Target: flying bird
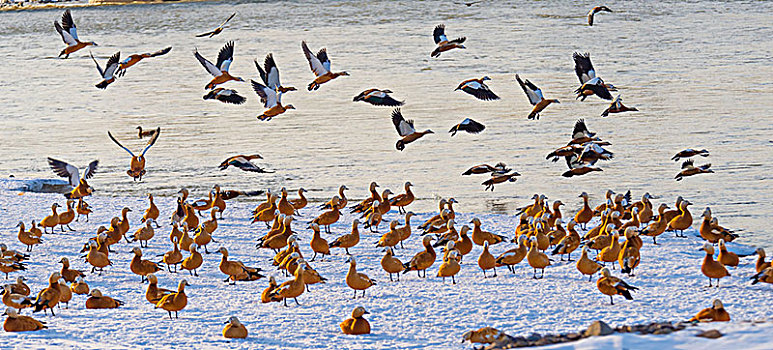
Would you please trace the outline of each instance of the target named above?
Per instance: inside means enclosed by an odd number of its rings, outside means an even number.
[[[209,32],[204,33],[196,35],[196,37],[202,37],[209,36],[209,38],[219,34],[224,30],[224,26],[236,15],[235,11],[230,17],[223,22],[215,29]]]
[[[290,109],[296,109],[293,105],[289,104],[284,106],[281,103],[281,99],[282,93],[261,84],[251,79],[251,83],[254,91],[261,97],[261,101],[264,102],[264,108],[269,108],[256,118],[262,121],[268,121]]]
[[[483,182],[482,185],[486,186],[484,191],[489,190],[494,191],[494,185],[497,184],[507,182],[513,182],[517,181],[516,176],[520,176],[520,174],[516,172],[508,174],[502,174],[492,173],[491,178]]]
[[[620,95],[617,95],[616,97],[607,109],[602,112],[601,117],[607,117],[611,113],[621,113],[631,111],[638,111],[638,109],[634,107],[627,107],[622,104],[622,100]]]
[[[479,79],[472,79],[466,80],[459,84],[459,85],[454,91],[461,90],[481,100],[487,101],[488,100],[496,100],[500,99],[497,95],[493,93],[490,89],[483,81],[491,80],[487,75]]]
[[[587,138],[589,139],[595,137],[597,133],[589,131],[585,123],[584,119],[578,119],[575,124],[572,134],[572,140],[578,140],[583,138]],[[580,142],[583,143],[585,142]]]
[[[490,173],[502,175],[507,173],[511,171],[512,169],[506,167],[506,163],[500,162],[493,167],[487,164],[483,164],[474,166],[469,169],[462,174],[462,176],[470,175],[475,174],[483,174]]]
[[[599,12],[603,11],[608,12],[613,12],[612,10],[605,6],[596,6],[589,11],[587,15],[588,20],[588,24],[589,26],[593,26],[594,20],[594,15]]]
[[[703,157],[707,157],[710,155],[708,150],[704,149],[700,150],[689,148],[679,152],[671,158],[671,159],[675,161],[679,161],[682,158],[689,158],[694,156],[699,155]]]
[[[116,77],[115,73],[119,66],[120,55],[120,51],[109,58],[106,65],[104,71],[96,60],[90,51],[90,55],[95,64],[98,71],[103,80],[99,83],[94,86],[100,89],[106,89],[109,85],[115,81]]]
[[[130,150],[117,141],[112,134],[108,131],[109,138],[121,148],[128,152],[131,157],[130,168],[126,173],[136,181],[142,181],[142,176],[146,173],[145,166],[146,160],[145,155],[148,150],[154,145],[160,135],[161,128],[159,126],[142,151],[139,156],[136,155]]]
[[[565,171],[562,175],[564,177],[570,177],[583,175],[587,174],[591,172],[600,171],[604,171],[600,168],[596,167],[585,166],[581,166],[579,167],[570,169],[570,170]]]
[[[552,103],[561,103],[556,99],[545,99],[541,90],[527,79],[524,81],[521,80],[518,74],[516,74],[516,79],[519,84],[527,96],[530,103],[534,106],[527,118],[531,120],[535,119],[539,119],[539,113]]]
[[[230,166],[234,166],[244,171],[252,172],[267,173],[272,173],[263,169],[251,162],[254,159],[263,159],[263,157],[257,154],[252,155],[238,155],[230,157],[222,162],[219,166],[219,170],[226,170]]]
[[[145,58],[149,58],[154,57],[165,55],[171,51],[172,47],[171,46],[152,53],[135,54],[131,55],[122,61],[120,62],[117,74],[117,76],[122,77],[125,73],[126,69],[138,63]]]
[[[142,130],[144,129],[140,126],[136,127],[136,128],[138,131],[138,138],[141,139],[144,137],[151,137],[155,134],[156,130],[155,129],[147,130]]]
[[[376,106],[401,106],[405,103],[402,101],[398,101],[388,95],[393,92],[390,90],[382,90],[373,88],[364,91],[359,94],[353,98],[353,102],[363,101]]]
[[[257,60],[254,61],[256,67],[263,82],[266,86],[275,90],[279,92],[284,93],[298,90],[294,87],[285,87],[281,85],[280,80],[279,71],[277,66],[271,53],[270,53],[265,57],[264,64],[264,68],[261,67]]]
[[[67,178],[70,185],[74,187],[78,186],[81,178],[78,168],[66,162],[49,157],[47,160],[49,165],[56,175]],[[89,179],[93,177],[97,169],[99,161],[94,159],[84,170],[82,179]]]
[[[194,55],[206,70],[214,77],[205,87],[206,90],[212,89],[216,86],[232,80],[243,82],[244,80],[239,77],[235,77],[229,74],[230,65],[233,61],[234,47],[234,42],[230,41],[224,45],[219,52],[216,66],[199,54],[197,50],[194,51]]]
[[[396,149],[400,151],[404,150],[406,145],[419,139],[425,135],[434,133],[433,131],[428,129],[420,132],[415,130],[413,120],[405,120],[401,112],[400,108],[396,108],[393,112],[391,117],[394,125],[398,133],[402,138],[396,142]]]
[[[714,173],[714,171],[710,169],[711,165],[710,163],[705,164],[700,166],[694,166],[694,162],[691,158],[682,163],[681,167],[683,170],[678,173],[675,177],[675,181],[681,181],[685,177],[687,177],[699,174],[708,173]]]
[[[449,41],[445,33],[445,24],[441,24],[436,26],[433,33],[434,40],[437,45],[436,49],[431,52],[431,57],[439,57],[442,52],[448,51],[455,48],[462,49],[466,49],[465,45],[461,45],[466,41],[466,37],[462,37]]]
[[[596,73],[590,58],[590,53],[581,54],[577,52],[573,52],[573,59],[575,63],[575,72],[579,80],[581,85],[596,77]],[[617,91],[617,88],[610,84],[604,83],[604,86],[610,91]]]
[[[68,8],[62,16],[61,23],[60,25],[57,21],[54,21],[55,28],[62,38],[67,47],[61,51],[58,57],[64,56],[65,60],[69,55],[87,46],[98,46],[95,42],[91,41],[87,42],[81,42],[78,37],[76,26],[72,18],[71,12]]]
[[[246,100],[243,96],[239,95],[237,91],[232,89],[216,88],[211,90],[205,95],[203,97],[204,100],[214,99],[225,103],[237,104],[238,105],[243,104]]]
[[[312,71],[316,77],[308,86],[308,91],[316,90],[323,84],[332,80],[340,76],[349,76],[348,72],[344,71],[335,73],[331,72],[331,63],[329,59],[325,48],[322,48],[315,56],[308,47],[305,41],[302,41],[301,45]]]
[[[473,134],[477,134],[485,130],[485,126],[484,125],[469,118],[466,118],[460,123],[456,125],[449,130],[449,133],[451,133],[451,137],[455,136],[458,131],[465,131]]]
[[[579,88],[574,91],[577,95],[576,99],[581,99],[581,101],[584,101],[586,97],[594,94],[600,98],[607,100],[612,100],[612,96],[610,92],[603,81],[600,77],[596,77],[589,80],[585,83]]]

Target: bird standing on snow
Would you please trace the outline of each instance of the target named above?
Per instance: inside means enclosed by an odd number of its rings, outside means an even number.
[[[601,293],[609,296],[610,298],[611,305],[614,305],[613,298],[614,295],[621,295],[628,300],[634,300],[629,291],[639,290],[638,288],[630,285],[621,279],[613,276],[612,276],[608,268],[602,268],[601,271],[602,277],[597,282],[597,288]]]

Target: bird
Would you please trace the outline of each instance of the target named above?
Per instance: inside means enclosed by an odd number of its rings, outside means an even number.
[[[379,106],[400,106],[404,105],[404,101],[398,101],[388,95],[393,92],[390,90],[381,90],[376,88],[372,88],[362,92],[353,98],[353,102],[361,101],[366,102],[372,105]]]
[[[500,162],[495,165],[496,166],[491,166],[487,164],[483,164],[474,166],[465,171],[461,176],[465,176],[475,174],[480,174],[495,173],[501,175],[505,174],[511,171],[513,169],[507,168],[506,163]]]
[[[211,31],[204,33],[196,35],[196,37],[203,37],[207,36],[210,38],[221,33],[224,29],[226,24],[233,18],[235,17],[236,13],[235,11],[231,16],[230,16],[215,29]]]
[[[593,26],[594,20],[594,15],[599,12],[603,11],[608,12],[613,12],[612,10],[605,6],[596,6],[589,11],[587,15],[588,20],[588,24],[589,26]]]
[[[48,279],[49,285],[38,293],[37,297],[34,303],[33,302],[34,309],[33,313],[49,310],[50,310],[54,316],[54,308],[59,302],[61,296],[61,292],[58,281],[62,276],[57,272],[53,272]]]
[[[216,88],[209,91],[203,97],[204,100],[209,100],[211,99],[220,101],[224,103],[228,103],[240,105],[246,102],[246,98],[238,94],[238,91],[231,89],[220,88]]]
[[[683,178],[699,174],[710,173],[714,173],[714,171],[710,169],[711,163],[704,164],[696,167],[694,164],[694,160],[689,159],[683,162],[681,167],[682,169],[675,177],[675,181],[681,181]]]
[[[485,130],[485,126],[482,124],[474,120],[469,118],[465,118],[461,123],[457,124],[448,131],[451,133],[451,137],[455,136],[458,131],[464,131],[473,134],[477,134]]]
[[[159,126],[156,130],[156,132],[147,143],[145,147],[142,151],[139,156],[137,156],[127,148],[114,138],[114,136],[108,131],[109,138],[121,148],[128,152],[132,158],[130,164],[130,168],[127,172],[128,175],[133,178],[136,182],[137,180],[141,181],[142,176],[146,174],[145,165],[146,159],[145,154],[155,143],[160,135],[161,128]]]
[[[507,182],[514,182],[517,180],[516,176],[520,176],[520,173],[515,172],[508,174],[502,174],[492,173],[491,178],[480,184],[487,187],[485,187],[484,191],[489,190],[494,191],[494,185],[497,184]]]
[[[213,64],[198,53],[197,49],[194,50],[194,55],[201,64],[214,78],[205,86],[205,90],[209,90],[214,88],[219,85],[229,81],[235,81],[244,82],[244,79],[230,75],[229,70],[230,66],[233,61],[234,47],[234,41],[229,41],[223,46],[219,52],[216,64]]]
[[[424,276],[426,279],[426,270],[433,265],[436,258],[436,253],[433,248],[431,242],[433,237],[426,234],[422,240],[422,243],[425,249],[414,255],[412,259],[406,263],[403,264],[403,275],[411,271],[417,271],[417,276],[422,277],[420,272],[424,270]]]
[[[611,305],[614,305],[613,298],[614,295],[621,295],[628,300],[634,300],[630,293],[632,291],[638,290],[638,288],[630,285],[623,280],[619,278],[612,276],[608,268],[602,268],[601,273],[602,277],[597,282],[597,287],[601,293],[609,296],[610,298]]]
[[[263,159],[263,157],[258,154],[253,154],[251,155],[238,155],[232,156],[223,161],[219,166],[219,170],[226,170],[229,166],[233,166],[238,168],[244,171],[252,172],[265,173],[272,173],[272,171],[267,171],[259,167],[252,162],[252,160],[257,159]]]
[[[413,120],[406,120],[401,113],[400,108],[396,108],[391,114],[392,121],[401,139],[397,141],[395,146],[397,150],[402,151],[404,150],[406,145],[419,139],[428,134],[434,134],[432,130],[428,129],[424,131],[416,131]]]
[[[442,52],[448,51],[456,48],[461,49],[467,49],[463,44],[467,37],[460,37],[456,39],[449,41],[445,33],[445,24],[440,24],[435,27],[433,31],[433,35],[434,41],[437,46],[431,53],[430,55],[435,58],[439,57]]]
[[[517,73],[516,76],[516,80],[519,84],[527,96],[529,100],[530,104],[534,106],[531,112],[526,118],[530,120],[539,119],[539,113],[552,103],[561,103],[556,99],[545,99],[541,90],[527,79],[523,82]]]
[[[278,92],[284,93],[298,90],[294,87],[285,87],[281,85],[279,71],[277,66],[271,53],[266,55],[264,62],[264,68],[261,67],[257,60],[254,60],[255,65],[264,84],[268,87],[273,89]]]
[[[713,256],[714,252],[714,249],[712,245],[708,243],[704,243],[702,248],[706,253],[706,254],[701,265],[701,271],[705,276],[709,278],[709,282],[710,282],[708,287],[712,287],[712,279],[716,279],[717,281],[716,287],[719,288],[719,280],[724,277],[731,276],[725,267],[721,262],[714,260]]]
[[[600,98],[607,100],[612,100],[612,96],[607,86],[604,82],[600,77],[595,77],[582,84],[582,86],[574,91],[577,95],[576,99],[581,99],[583,102],[587,96],[594,94]]]
[[[63,161],[48,157],[47,160],[49,165],[56,175],[67,178],[70,186],[77,187],[82,179],[86,180],[92,178],[98,167],[99,161],[97,160],[92,161],[84,170],[82,178],[78,168],[70,164]]]
[[[247,338],[248,334],[248,330],[239,320],[236,316],[231,316],[227,322],[222,332],[224,338],[235,339],[240,339]]]
[[[347,260],[349,264],[349,268],[345,280],[347,285],[354,290],[354,295],[353,299],[357,298],[357,291],[362,289],[362,297],[365,297],[365,290],[376,284],[375,281],[371,280],[367,275],[363,273],[359,273],[356,268],[356,262],[355,258],[350,256]]]
[[[220,247],[218,252],[222,254],[222,258],[219,267],[220,271],[228,276],[224,282],[230,282],[231,285],[235,285],[236,281],[253,281],[265,277],[259,273],[260,268],[247,267],[243,262],[234,260],[228,260],[229,255],[228,250],[224,247]]]
[[[264,108],[269,108],[256,118],[262,121],[269,121],[273,118],[285,112],[287,110],[296,108],[291,104],[285,105],[283,106],[281,102],[281,97],[283,93],[261,84],[253,80],[250,80],[254,91],[259,95],[264,103]]]
[[[55,28],[62,38],[67,47],[61,51],[58,57],[64,56],[65,60],[69,55],[79,50],[88,46],[98,46],[95,42],[91,41],[87,42],[83,42],[79,40],[76,27],[69,9],[67,9],[62,16],[61,23],[54,21]]]
[[[64,257],[58,262],[62,263],[62,267],[60,273],[61,277],[68,282],[74,282],[80,277],[85,277],[85,275],[81,270],[70,269],[69,258]]]
[[[18,313],[15,309],[8,307],[3,314],[8,316],[4,322],[3,327],[6,332],[22,332],[42,330],[48,328],[45,323],[28,316],[18,315]]]
[[[699,155],[703,157],[708,157],[710,154],[708,150],[706,149],[697,150],[697,149],[688,148],[679,152],[671,158],[672,160],[677,161],[678,161],[683,158],[690,158]]]
[[[172,46],[151,53],[133,54],[129,56],[120,62],[116,75],[119,77],[123,77],[125,74],[127,69],[138,63],[145,58],[149,58],[161,56],[171,52]]]
[[[625,107],[622,103],[621,95],[618,94],[607,109],[602,112],[601,117],[607,117],[611,113],[619,113],[631,111],[638,111],[638,109],[634,107]]]
[[[90,51],[90,55],[92,59],[95,64],[100,76],[103,80],[94,86],[100,89],[105,89],[112,83],[116,80],[116,72],[119,66],[120,55],[120,51],[112,55],[108,60],[104,69],[104,71],[96,60]]]
[[[462,82],[458,85],[455,91],[460,90],[469,94],[481,100],[487,101],[492,100],[497,100],[501,98],[496,95],[490,89],[484,82],[492,79],[487,76],[485,76],[479,79],[469,79]]]
[[[497,277],[496,270],[496,259],[489,251],[489,241],[485,241],[483,246],[483,250],[477,261],[478,265],[484,273],[484,278],[486,278],[486,270],[493,269],[493,277]]]
[[[170,293],[164,296],[156,303],[155,308],[161,308],[167,311],[169,316],[170,320],[172,319],[172,312],[175,311],[175,318],[178,318],[178,311],[184,309],[187,304],[187,296],[184,289],[185,287],[191,285],[184,279],[179,282],[177,292]]]
[[[364,314],[371,314],[361,306],[357,306],[352,312],[352,317],[343,321],[340,325],[340,327],[343,333],[349,335],[353,335],[370,334],[370,325],[368,321],[362,317]]]
[[[773,284],[773,267],[769,267],[759,272],[750,278],[752,281],[752,285],[756,284],[760,282],[769,283]]]
[[[93,289],[85,303],[86,309],[108,309],[117,308],[125,304],[124,302],[107,296],[102,295],[101,291],[97,289]]]
[[[573,55],[573,59],[575,63],[575,72],[579,80],[581,85],[596,77],[596,73],[591,61],[589,53],[582,54],[574,51]],[[610,84],[604,83],[604,86],[610,91],[617,91],[617,88]]]
[[[327,54],[326,48],[322,48],[315,56],[304,41],[302,41],[301,46],[303,51],[312,71],[316,77],[308,86],[308,91],[317,90],[323,84],[332,80],[340,76],[349,76],[349,73],[345,71],[335,73],[331,71],[331,63]]]
[[[573,168],[563,173],[562,174],[563,177],[570,177],[588,174],[588,173],[598,171],[602,171],[604,170],[598,167],[582,166],[581,167]]]
[[[730,316],[728,312],[724,309],[722,302],[718,299],[714,299],[712,303],[712,307],[704,309],[700,311],[694,316],[687,321],[689,322],[726,322],[730,321]]]

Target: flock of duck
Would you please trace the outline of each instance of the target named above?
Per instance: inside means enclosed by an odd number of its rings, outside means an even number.
[[[651,237],[655,246],[659,236],[669,231],[680,237],[694,224],[688,200],[678,196],[673,209],[664,203],[655,207],[648,192],[635,202],[630,195],[607,191],[604,202],[592,208],[588,193],[582,192],[582,208],[572,216],[562,213],[563,201],[548,202],[545,195],[535,194],[530,204],[518,209],[519,222],[512,234],[488,232],[477,217],[458,228],[453,198],[440,199],[437,214],[415,227],[411,222],[414,213],[405,209],[415,200],[411,182],[404,183],[404,193],[396,194],[372,182],[367,198],[351,206],[343,184],[336,195],[320,206],[322,213],[309,221],[309,233],[292,225],[310,203],[300,188],[296,199],[290,199],[287,189],[265,191],[266,199],[252,211],[251,223],[263,222],[265,227],[255,246],[259,250],[270,249],[275,253],[271,263],[288,278],[280,284],[273,275],[259,298],[264,303],[297,301],[313,285],[327,281],[311,264],[339,249],[349,257],[345,283],[353,292],[354,299],[376,284],[370,276],[357,270],[356,248],[363,243],[359,226],[380,237],[375,244],[386,252],[379,263],[391,282],[398,283],[401,276],[415,270],[419,278],[427,278],[427,271],[455,285],[464,259],[476,245],[483,248],[476,262],[485,278],[497,278],[497,268],[505,267],[514,274],[518,264],[528,264],[533,279],[542,279],[556,262],[550,255],[572,262],[572,254],[579,250],[581,255],[574,263],[578,272],[592,280],[598,273],[597,290],[614,304],[614,295],[630,300],[638,288],[611,274],[618,264],[622,273],[632,276],[642,260],[643,237]],[[45,323],[20,313],[26,308],[53,314],[59,303],[68,304],[75,295],[87,295],[86,309],[122,308],[124,302],[90,288],[85,278],[97,279],[105,269],[127,269],[112,264],[113,247],[124,241],[133,246],[129,270],[147,284],[146,301],[174,318],[189,304],[185,289],[197,276],[206,255],[212,243],[224,244],[228,237],[214,238],[230,199],[259,193],[220,189],[216,184],[203,199],[189,200],[189,192],[182,188],[170,216],[169,250],[157,262],[143,257],[143,251],[161,228],[162,211],[148,194],[148,205],[132,233],[127,206],[83,244],[81,251],[90,272],[73,269],[67,257],[60,260],[62,270],[50,273],[47,286],[33,296],[22,275],[3,287],[3,302],[6,306],[5,331],[32,331],[46,328]],[[51,204],[51,214],[28,226],[19,221],[18,241],[27,248],[25,253],[13,250],[0,243],[0,271],[6,275],[23,273],[37,246],[45,246],[44,235],[75,230],[69,225],[85,216],[86,223],[94,209],[84,200],[93,193],[87,181],[97,172],[98,161],[92,161],[81,173],[77,167],[49,157],[49,164],[57,175],[67,178],[73,189],[66,196],[65,212],[59,202]],[[738,266],[739,257],[724,246],[739,235],[720,225],[708,207],[703,212],[699,232],[706,255],[699,269],[711,286],[730,274],[725,266]],[[603,148],[610,144],[589,131],[583,119],[576,122],[570,142],[546,156],[555,163],[563,156],[569,169],[562,176],[571,177],[602,170],[594,165],[597,161],[613,159],[613,153]],[[194,56],[213,77],[207,85],[205,98],[241,105],[245,99],[234,90],[217,87],[230,81],[245,81],[228,73],[234,51],[233,41],[221,48],[215,65],[195,51]],[[262,82],[250,81],[267,109],[257,119],[269,120],[294,107],[281,104],[281,95],[297,89],[281,85],[274,57],[268,53],[262,67],[255,61]],[[597,77],[588,54],[574,53],[575,69],[582,86],[576,90],[578,100],[594,95],[613,102],[601,115],[634,111],[609,93],[618,89]],[[212,250],[221,255],[219,266],[227,284],[263,280],[266,267],[253,267],[232,258],[224,246]],[[104,69],[94,60],[103,80],[96,87],[104,89],[142,59],[168,54],[171,47],[152,53],[133,55],[120,62],[120,52],[111,56]],[[304,41],[300,45],[316,78],[307,86],[310,92],[348,72],[332,72],[326,48],[314,54]],[[110,139],[132,156],[128,176],[140,181],[145,173],[145,155],[159,137],[162,129],[144,130],[138,126],[138,138],[149,138],[147,145],[136,155],[108,132]],[[69,9],[55,26],[67,46],[59,55],[66,57],[96,43],[80,41]],[[390,115],[400,137],[395,146],[399,151],[433,131],[417,131],[412,120],[405,120],[399,107]],[[519,174],[502,163],[492,166],[483,164],[472,167],[461,175],[488,174],[492,175],[483,185],[492,190],[495,184],[514,181]],[[537,120],[547,107],[559,100],[545,99],[541,90],[531,81],[514,76],[533,106],[528,118]],[[340,327],[345,334],[366,334],[371,332],[364,307],[356,307]],[[457,88],[483,101],[500,99],[485,83],[488,77],[463,81]],[[391,90],[368,89],[352,99],[380,106],[399,106],[404,104],[390,96]],[[436,45],[432,58],[456,49],[464,49],[465,37],[449,40],[441,24],[433,32]],[[773,268],[760,247],[752,283],[773,283]],[[267,172],[251,162],[261,155],[236,155],[220,163],[221,170],[233,166],[246,171]],[[692,320],[726,321],[730,318],[718,299],[711,308],[701,311]],[[230,316],[222,334],[227,338],[245,338],[249,332],[236,316]],[[180,279],[176,289],[160,288],[158,274],[166,271],[171,277],[181,269],[189,271],[189,279]],[[346,208],[355,218],[348,232],[325,239],[322,234],[332,235]],[[711,172],[709,164],[697,167],[688,159],[675,179]],[[468,118],[448,131],[453,135],[460,131],[480,133],[486,126]],[[404,262],[394,252],[398,249],[409,249],[413,235],[421,236],[422,248]],[[709,151],[688,149],[676,154],[672,160],[709,155]],[[214,30],[197,36],[210,38],[222,32],[235,13]],[[592,26],[595,13],[610,10],[600,5],[588,13],[588,24]],[[495,244],[508,247],[497,256],[490,251]],[[302,249],[299,242],[310,235],[309,246]],[[715,245],[720,253],[714,259]],[[442,248],[439,262],[437,248]]]

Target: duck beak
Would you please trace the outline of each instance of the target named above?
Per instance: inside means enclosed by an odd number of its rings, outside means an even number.
[[[370,314],[370,312],[366,311],[364,311],[363,314]]]

